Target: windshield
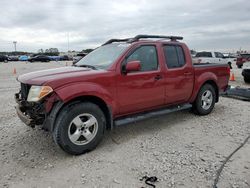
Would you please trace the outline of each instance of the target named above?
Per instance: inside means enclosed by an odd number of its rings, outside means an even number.
[[[102,46],[98,48],[92,52],[87,55],[78,62],[77,61],[76,66],[79,66],[90,65],[90,66],[102,69],[107,69],[127,48],[130,44],[125,43],[119,44],[115,43],[117,44],[110,44]]]

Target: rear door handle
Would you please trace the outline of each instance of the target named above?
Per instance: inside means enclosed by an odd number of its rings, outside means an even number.
[[[187,76],[192,75],[192,73],[190,72],[185,72],[184,75]]]
[[[155,78],[155,80],[159,80],[163,78],[162,77],[161,75],[156,75]]]

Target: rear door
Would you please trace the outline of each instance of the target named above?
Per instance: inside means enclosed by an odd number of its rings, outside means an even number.
[[[131,113],[144,110],[150,109],[159,106],[164,105],[164,91],[165,89],[164,84],[163,73],[160,68],[160,64],[158,60],[158,56],[157,49],[155,45],[143,45],[138,47],[131,52],[129,54],[123,61],[122,66],[125,67],[126,63],[131,61],[138,60],[141,62],[141,70],[137,72],[133,72],[125,74],[121,72],[117,79],[117,93],[120,109],[120,113],[123,114]]]
[[[214,52],[216,61],[216,63],[223,64],[223,63],[227,63],[226,60],[225,58],[224,60],[224,57],[222,53],[218,52]]]
[[[190,56],[186,51],[186,55],[181,45],[170,45],[168,44],[163,46],[164,53],[166,66],[167,66],[167,71],[165,71],[165,91],[166,95],[165,102],[167,104],[172,104],[186,102],[188,101],[192,94],[194,81],[194,70],[192,66],[191,59],[189,58],[185,58]]]

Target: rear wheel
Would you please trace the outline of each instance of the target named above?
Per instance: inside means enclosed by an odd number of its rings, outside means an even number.
[[[250,77],[248,77],[244,76],[244,79],[245,83],[250,83]]]
[[[92,103],[88,102],[83,102],[85,103],[80,103],[65,107],[60,113],[56,122],[53,134],[54,141],[66,152],[71,154],[78,155],[92,150],[98,145],[102,138],[104,133],[106,123],[104,114],[98,106]]]
[[[216,96],[215,89],[212,85],[208,84],[206,84],[202,86],[198,94],[194,103],[193,104],[193,109],[194,113],[198,114],[199,115],[206,115],[210,113],[213,110],[215,103]]]

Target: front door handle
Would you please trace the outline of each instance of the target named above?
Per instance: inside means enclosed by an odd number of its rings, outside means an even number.
[[[155,80],[159,80],[163,78],[162,77],[161,75],[156,75],[155,78]]]

